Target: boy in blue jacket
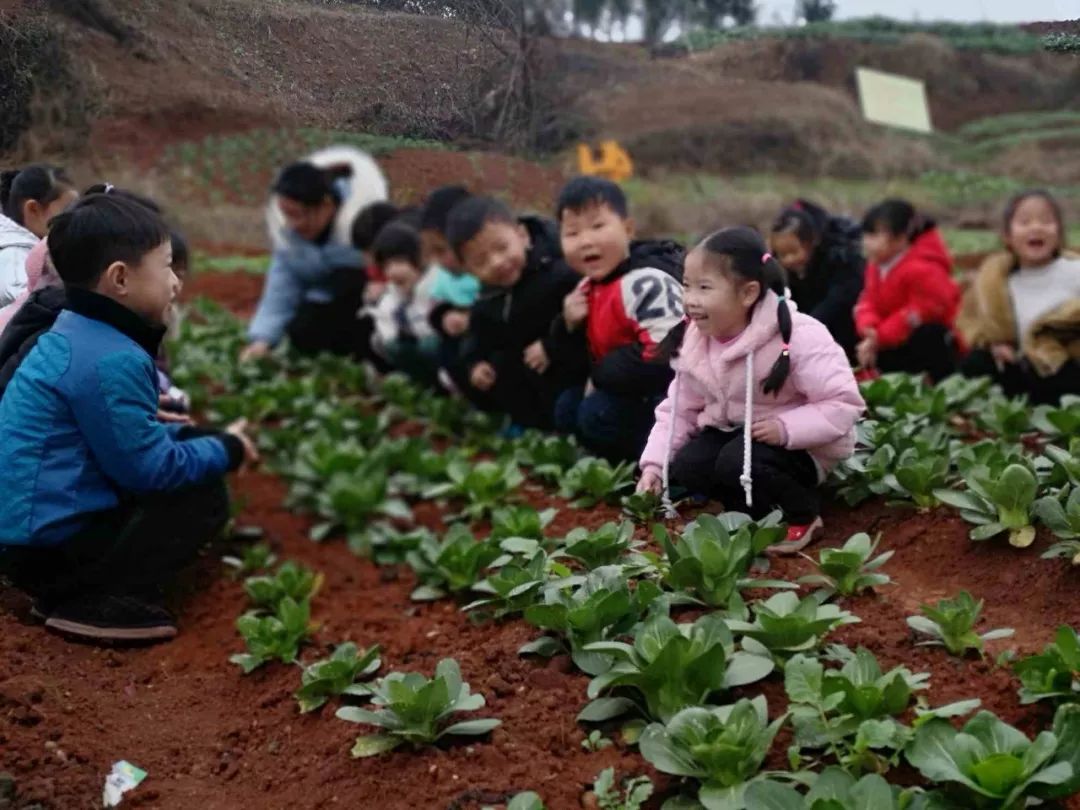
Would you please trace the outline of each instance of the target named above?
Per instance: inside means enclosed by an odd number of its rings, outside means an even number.
[[[155,358],[179,283],[171,268],[170,231],[157,213],[122,195],[88,195],[53,221],[48,238],[50,256],[67,290],[64,309],[22,362],[0,400],[4,438],[0,445],[0,489],[9,494],[0,519],[0,570],[35,599],[34,609],[50,629],[94,641],[150,641],[171,638],[177,631],[174,619],[162,606],[160,588],[224,527],[229,512],[223,474],[258,456],[240,423],[221,433],[159,422]]]

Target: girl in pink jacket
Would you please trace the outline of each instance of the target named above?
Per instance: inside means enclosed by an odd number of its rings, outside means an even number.
[[[656,420],[640,462],[642,474],[637,490],[667,493],[668,477],[691,491],[719,499],[729,511],[747,511],[756,518],[780,508],[790,526],[786,541],[774,547],[779,553],[793,553],[805,547],[822,526],[817,488],[832,465],[852,454],[855,441],[854,427],[865,406],[845,354],[822,323],[798,312],[786,295],[783,272],[755,230],[738,226],[713,233],[686,256],[683,284],[686,321],[670,333],[667,343],[676,375],[666,398],[656,409]]]

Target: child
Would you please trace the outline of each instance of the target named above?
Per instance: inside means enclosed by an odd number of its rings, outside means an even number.
[[[86,197],[53,221],[48,238],[49,253],[67,291],[66,307],[20,365],[0,402],[0,419],[6,433],[0,447],[0,487],[10,495],[0,518],[0,565],[12,581],[35,598],[35,609],[51,629],[95,641],[160,640],[176,635],[176,623],[161,605],[160,588],[224,526],[229,514],[223,474],[258,456],[239,423],[220,433],[163,425],[155,418],[158,401],[154,360],[177,284],[171,269],[169,230],[156,213],[124,195],[97,194]]]
[[[354,221],[352,228],[352,244],[361,254],[365,271],[365,282],[363,297],[365,303],[371,304],[379,300],[386,288],[386,279],[373,256],[372,248],[379,232],[388,224],[398,217],[398,208],[392,203],[380,201],[363,208]]]
[[[772,227],[770,242],[771,251],[785,269],[792,298],[803,312],[824,323],[835,339],[853,360],[856,341],[853,310],[864,285],[865,263],[860,247],[860,229],[858,224],[844,217],[830,215],[826,210],[806,200],[799,200],[782,210]]]
[[[653,362],[658,345],[683,318],[680,284],[684,250],[673,242],[633,241],[634,227],[623,191],[611,180],[587,176],[571,180],[561,193],[556,207],[565,262],[584,279],[565,300],[555,330],[558,357],[579,357],[587,368],[587,384],[564,392],[556,404],[555,424],[560,430],[575,434],[589,451],[615,462],[638,459],[652,427],[655,408],[663,398],[673,375],[669,367]]]
[[[856,423],[864,405],[845,354],[822,323],[793,309],[786,299],[782,268],[767,252],[758,232],[743,226],[714,232],[686,256],[684,279],[684,305],[689,320],[672,332],[663,348],[677,350],[676,375],[666,398],[656,410],[656,422],[640,462],[642,473],[637,490],[666,493],[669,463],[671,479],[695,492],[717,497],[730,511],[747,511],[757,518],[779,508],[790,526],[786,540],[774,547],[780,553],[792,553],[805,547],[822,526],[817,488],[831,466],[853,453]]]
[[[430,266],[433,274],[431,292],[435,305],[431,314],[432,327],[441,335],[439,380],[448,391],[459,391],[467,385],[467,376],[462,366],[463,339],[469,328],[469,314],[480,293],[480,282],[463,268],[446,238],[447,221],[453,208],[471,195],[462,186],[444,186],[433,191],[423,209],[420,224],[425,263]]]
[[[427,290],[428,284],[422,267],[420,234],[404,222],[392,222],[381,230],[375,240],[372,250],[374,262],[388,281],[386,289],[371,311],[374,319],[374,349],[385,357],[391,365],[424,384],[434,386],[437,379],[439,338],[430,325],[429,318],[433,303]]]
[[[156,360],[159,389],[159,417],[166,421],[189,422],[188,414],[191,406],[190,398],[185,391],[173,385],[169,373],[169,359],[164,340]],[[187,243],[183,236],[176,231],[172,231],[170,237],[172,268],[178,282],[177,297],[187,282],[190,271],[190,257]],[[182,311],[178,302],[174,301],[170,308],[167,321],[166,339],[172,341],[177,337],[182,319]]]
[[[911,204],[902,200],[887,200],[869,210],[862,223],[864,251],[868,261],[863,289],[855,308],[855,327],[860,340],[856,348],[857,359],[864,372],[902,372],[927,375],[936,382],[954,372],[955,341],[952,331],[960,300],[959,287],[951,276],[952,260],[934,222],[919,215]]]
[[[551,428],[555,398],[568,384],[561,369],[552,365],[556,358],[550,353],[552,321],[561,310],[563,298],[576,286],[577,276],[562,261],[553,224],[534,218],[516,219],[504,204],[489,197],[472,197],[455,206],[448,219],[446,236],[462,265],[480,281],[484,288],[470,312],[469,335],[462,359],[467,378],[463,393],[482,409],[506,413],[520,427]]]
[[[1008,396],[1026,394],[1033,403],[1056,404],[1064,394],[1080,394],[1080,256],[1063,253],[1065,230],[1060,205],[1048,191],[1028,190],[1013,197],[1006,205],[1002,233],[1006,251],[988,257],[964,298],[957,325],[966,343],[974,349],[961,366],[965,376],[992,376]]]
[[[367,205],[387,198],[387,182],[374,160],[367,154],[351,147],[335,146],[314,153],[307,160],[284,167],[275,181],[267,217],[274,253],[258,308],[248,330],[249,343],[240,356],[243,361],[264,356],[287,333],[293,346],[305,354],[327,351],[339,354],[352,354],[358,342],[356,313],[363,304],[364,277],[361,268],[361,256],[352,243],[352,227],[357,214]]]
[[[20,171],[7,171],[0,173],[0,306],[8,305],[27,289],[26,262],[29,252],[47,232],[49,221],[78,197],[72,182],[63,169],[44,164],[30,165]]]

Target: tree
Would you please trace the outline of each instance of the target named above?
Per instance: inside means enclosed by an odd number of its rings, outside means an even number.
[[[836,0],[798,0],[796,8],[796,18],[803,20],[807,23],[826,22],[832,19],[836,10]]]

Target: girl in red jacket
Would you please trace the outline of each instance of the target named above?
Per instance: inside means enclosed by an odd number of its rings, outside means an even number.
[[[859,339],[855,354],[864,372],[903,372],[928,375],[936,382],[955,371],[956,341],[952,332],[960,301],[960,289],[952,277],[952,259],[934,222],[921,216],[910,203],[902,200],[887,200],[870,209],[862,223],[864,253],[867,259],[864,288],[855,307],[855,325]]]

